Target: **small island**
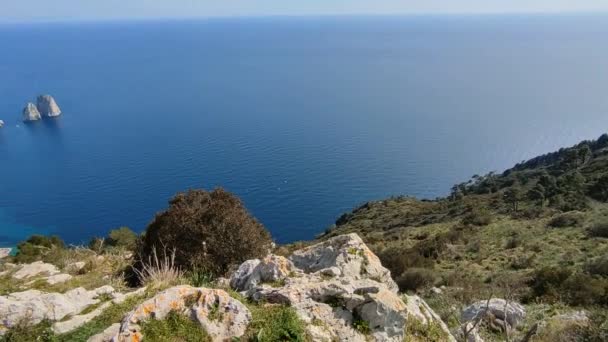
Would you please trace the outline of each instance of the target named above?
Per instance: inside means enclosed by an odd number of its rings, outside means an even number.
[[[57,104],[54,98],[50,95],[39,95],[36,101],[36,105],[30,102],[26,105],[22,112],[22,117],[24,122],[28,122],[37,121],[44,117],[52,118],[61,115],[61,110]]]
[[[0,127],[1,129],[4,125],[4,121],[2,120],[0,120]]]

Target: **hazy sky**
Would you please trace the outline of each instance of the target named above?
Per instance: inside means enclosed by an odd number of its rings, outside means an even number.
[[[493,13],[516,12],[585,12],[608,11],[608,0],[0,0],[0,21],[83,20],[136,18],[151,18],[233,16],[296,15],[349,14],[397,14],[420,13]]]

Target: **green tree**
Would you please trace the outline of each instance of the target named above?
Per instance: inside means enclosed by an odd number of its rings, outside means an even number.
[[[543,185],[539,183],[537,183],[533,188],[528,191],[527,197],[532,201],[536,202],[541,207],[543,207],[546,199],[546,191]]]
[[[517,183],[506,189],[504,196],[505,201],[511,205],[513,211],[518,211],[519,207],[519,204],[523,197],[523,192],[520,185]]]

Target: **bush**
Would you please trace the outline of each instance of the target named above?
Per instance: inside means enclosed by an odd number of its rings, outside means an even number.
[[[549,222],[549,226],[556,228],[570,227],[574,227],[578,226],[582,224],[584,220],[584,216],[580,213],[576,212],[568,212],[559,215],[555,217]]]
[[[152,319],[142,324],[142,333],[146,336],[145,340],[154,342],[175,341],[198,341],[203,342],[212,341],[211,337],[206,333],[200,325],[187,317],[175,311],[171,311],[164,320],[160,320]]]
[[[39,235],[34,235],[17,245],[17,253],[14,260],[19,263],[30,263],[36,261],[42,261],[49,262],[55,260],[58,253],[59,255],[65,248],[65,243],[59,237],[55,236],[48,237]]]
[[[595,278],[587,274],[581,273],[572,273],[570,270],[557,268],[545,268],[536,272],[536,273],[529,284],[535,297],[531,299],[541,298],[550,302],[554,302],[563,301],[571,305],[593,305],[595,304],[604,305],[608,303],[608,280]]]
[[[588,273],[592,275],[598,275],[604,277],[608,277],[608,256],[602,256],[591,261],[586,264],[585,268]]]
[[[591,237],[595,237],[608,238],[608,220],[604,219],[603,220],[596,222],[589,227],[588,231],[588,235]]]
[[[176,251],[175,265],[185,270],[201,269],[216,275],[222,275],[228,271],[230,267],[241,263],[249,259],[263,257],[268,251],[272,243],[270,235],[266,229],[255,219],[251,216],[238,198],[225,190],[219,188],[209,192],[202,190],[191,190],[187,192],[177,194],[170,202],[169,209],[157,215],[147,229],[143,239],[141,254],[146,259],[157,248],[165,248]]]
[[[399,276],[396,278],[396,282],[399,287],[400,291],[415,291],[422,288],[430,286],[434,283],[435,279],[435,274],[432,269],[420,268],[413,268],[405,271]]]
[[[482,208],[477,208],[479,209],[474,209],[469,213],[462,219],[462,223],[466,225],[483,226],[489,225],[493,221],[493,217],[490,211],[486,209]]]
[[[545,267],[535,272],[535,273],[529,283],[534,298],[544,298],[552,302],[559,301],[562,296],[560,289],[565,281],[571,276],[571,271],[563,268]]]
[[[115,247],[119,247],[124,248],[128,250],[133,250],[136,248],[138,240],[138,235],[129,228],[127,227],[122,227],[110,231],[108,238],[106,239],[106,243],[110,246]]]

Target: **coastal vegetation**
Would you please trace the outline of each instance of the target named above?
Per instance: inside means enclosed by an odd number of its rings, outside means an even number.
[[[473,333],[487,341],[605,341],[608,337],[608,134],[599,138],[522,162],[502,173],[492,172],[455,185],[448,196],[431,200],[397,197],[366,203],[338,218],[335,224],[315,240],[274,247],[269,233],[247,210],[237,197],[223,189],[190,191],[176,194],[169,202],[168,208],[156,215],[143,234],[137,234],[125,226],[110,231],[106,237],[93,238],[87,246],[69,246],[58,237],[32,236],[17,246],[17,253],[0,263],[0,297],[28,289],[59,294],[80,287],[91,291],[107,285],[131,297],[120,303],[108,295],[101,295],[79,315],[100,311],[95,318],[66,333],[58,333],[55,323],[48,320],[19,322],[4,331],[0,341],[85,341],[122,320],[135,307],[177,286],[219,289],[213,294],[224,300],[237,300],[252,314],[241,341],[311,341],[307,326],[325,327],[326,323],[316,318],[305,324],[296,308],[285,304],[254,300],[250,293],[271,300],[290,296],[290,287],[300,283],[299,292],[311,283],[331,283],[332,279],[353,267],[336,264],[331,267],[315,269],[329,251],[343,250],[349,262],[360,262],[361,271],[349,277],[349,284],[362,277],[383,287],[398,289],[410,315],[435,312],[442,320],[408,320],[405,341],[446,341],[451,333],[456,340],[468,340]],[[199,325],[179,311],[170,311],[163,320],[144,321],[140,331],[151,340],[202,341],[211,338]],[[353,305],[354,292],[351,297],[323,296],[317,300],[337,313],[351,307],[352,330],[367,337],[379,329],[361,316],[366,311]],[[490,299],[505,305],[491,308],[494,313],[512,308],[518,318],[516,324],[496,316],[476,315],[473,320],[464,321],[465,313],[476,305],[490,311]],[[184,308],[196,307],[197,301],[208,306],[197,307],[213,322],[224,318],[216,303],[206,303],[200,297],[182,298]],[[15,277],[18,267],[12,263],[43,265],[49,277],[32,279]],[[257,269],[263,286],[249,293],[255,283],[242,282],[236,274]],[[382,266],[389,269],[393,279],[372,272]],[[313,257],[320,259],[311,264],[293,266]],[[318,249],[311,253],[305,248],[314,244]],[[376,254],[382,264],[372,264]]]

